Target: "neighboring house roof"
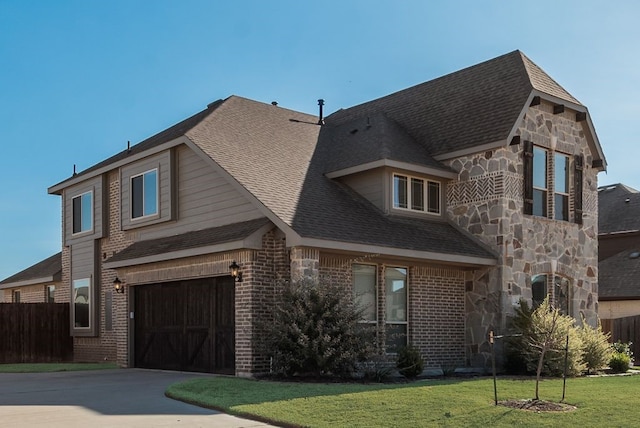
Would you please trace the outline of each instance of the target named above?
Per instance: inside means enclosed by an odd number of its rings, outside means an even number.
[[[257,248],[260,248],[261,240],[265,227],[272,228],[273,226],[267,217],[248,221],[196,231],[189,232],[178,235],[136,242],[105,261],[105,267],[109,268],[121,265],[130,265],[129,260],[136,260],[137,264],[159,261],[159,255],[164,259],[178,258],[226,250],[231,248],[216,249],[206,248],[213,246],[220,246],[238,241],[242,244],[233,248],[246,248],[246,239],[252,236],[255,232],[263,231],[258,237]],[[205,249],[207,252],[199,252],[198,249]]]
[[[617,300],[640,299],[640,248],[626,250],[599,262],[598,271],[598,298],[601,300]]]
[[[437,156],[498,142],[507,143],[524,109],[528,106],[533,93],[544,95],[556,102],[567,103],[579,111],[587,111],[584,106],[521,52],[517,50],[510,53],[421,84],[350,108],[340,110],[326,118],[326,124],[344,124],[358,118],[369,116],[382,112],[395,121],[418,143],[425,147],[431,156]],[[594,139],[595,157],[604,159],[595,133],[590,126]]]
[[[599,234],[605,234],[640,231],[640,192],[632,188],[622,184],[615,184],[611,185],[603,186],[598,189],[598,220]]]
[[[57,282],[61,280],[62,270],[62,253],[60,252],[10,277],[0,281],[0,289],[10,288],[35,284],[50,282]]]

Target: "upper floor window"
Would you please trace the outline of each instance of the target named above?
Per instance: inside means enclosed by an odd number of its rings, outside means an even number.
[[[440,183],[406,175],[393,174],[393,208],[398,209],[436,214],[440,214]]]
[[[533,147],[533,154],[533,215],[540,216],[546,216],[547,210],[547,151],[538,147]]]
[[[158,179],[157,169],[154,169],[131,177],[131,217],[134,219],[154,215],[158,213]]]
[[[75,234],[89,231],[93,229],[93,193],[90,191],[72,198],[73,222],[72,233]]]
[[[571,160],[568,155],[551,151],[534,145],[529,141],[524,141],[523,147],[524,159],[524,213],[526,214],[566,221],[571,220],[570,203],[570,198],[573,194],[573,222],[582,224],[582,201],[583,159],[582,155],[575,155],[573,162],[574,173],[572,181],[570,170]]]
[[[554,159],[555,168],[554,175],[554,205],[555,219],[567,221],[569,220],[569,157],[563,154],[556,153]]]

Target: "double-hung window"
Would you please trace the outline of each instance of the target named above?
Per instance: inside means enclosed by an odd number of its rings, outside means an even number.
[[[422,178],[399,174],[393,174],[393,208],[418,212],[425,212],[433,214],[440,214],[440,183],[435,181],[426,180]]]
[[[86,232],[93,229],[93,193],[90,191],[74,197],[73,196],[72,201],[73,220],[72,231],[73,234]]]
[[[154,169],[131,177],[131,218],[135,219],[154,215],[158,213],[158,169]]]
[[[531,215],[566,221],[571,220],[570,203],[570,197],[573,193],[573,222],[582,224],[582,194],[583,166],[584,162],[583,155],[575,155],[573,162],[574,173],[572,182],[570,168],[571,163],[568,155],[535,146],[529,141],[524,141],[523,151],[524,157],[524,213]]]
[[[398,267],[387,267],[385,271],[385,300],[386,344],[387,352],[397,352],[399,348],[407,345],[407,336],[408,318],[407,313],[408,309],[407,290],[407,269]]]
[[[533,147],[533,215],[546,217],[547,213],[547,151],[538,147]]]
[[[554,173],[554,206],[554,219],[568,221],[569,219],[569,157],[563,154],[556,153],[554,159],[555,168]]]
[[[377,283],[376,278],[377,274],[375,265],[368,265],[354,264],[352,268],[353,282],[353,290],[356,306],[362,313],[362,317],[361,322],[374,324],[377,323]]]

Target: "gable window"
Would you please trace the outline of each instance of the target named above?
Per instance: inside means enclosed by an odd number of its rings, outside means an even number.
[[[89,231],[93,229],[93,193],[90,191],[74,197],[73,196],[72,202],[73,220],[72,233],[75,234]]]
[[[354,298],[357,308],[362,311],[362,322],[375,324],[377,321],[377,295],[376,266],[372,265],[364,265],[354,264],[352,268],[353,280],[353,288]]]
[[[158,179],[157,169],[154,169],[131,177],[131,215],[132,219],[140,218],[157,214],[158,212]]]
[[[90,322],[90,306],[91,298],[90,294],[91,278],[84,278],[82,279],[73,280],[72,300],[73,298],[73,324],[76,329],[88,329],[91,327]]]
[[[425,212],[435,214],[440,214],[440,183],[435,181],[426,180],[421,178],[398,174],[393,174],[393,208],[418,212]]]
[[[555,219],[567,221],[569,220],[569,157],[560,153],[556,153],[554,159],[555,168],[554,175],[555,182],[554,187],[554,203]]]
[[[408,325],[407,308],[407,269],[398,267],[387,267],[385,271],[385,318],[386,344],[387,352],[397,352],[399,348],[407,345],[407,329]]]

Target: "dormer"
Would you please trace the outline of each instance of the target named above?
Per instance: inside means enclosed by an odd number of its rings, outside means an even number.
[[[356,119],[334,127],[329,126],[325,128],[323,138],[330,139],[333,156],[326,168],[325,175],[346,185],[364,197],[386,214],[420,217],[431,219],[441,219],[446,211],[444,206],[447,182],[458,176],[453,170],[437,161],[427,154],[424,149],[394,121],[383,114],[375,114]]]

